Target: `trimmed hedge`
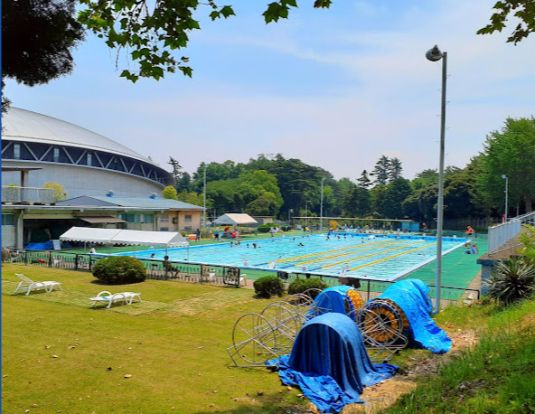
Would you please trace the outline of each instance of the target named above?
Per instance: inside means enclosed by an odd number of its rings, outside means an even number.
[[[93,266],[93,275],[102,282],[109,284],[121,284],[141,282],[145,280],[146,276],[146,272],[145,268],[140,260],[131,257],[123,256],[119,256],[115,257],[108,257],[100,260]]]
[[[263,224],[257,227],[257,231],[260,233],[268,233],[272,227],[271,224]]]
[[[313,278],[307,279],[300,278],[295,280],[289,285],[288,294],[295,294],[302,293],[309,289],[314,288],[320,289],[322,290],[326,288],[327,284],[318,278]]]
[[[283,282],[279,278],[275,276],[264,276],[254,281],[254,286],[255,292],[258,297],[265,298],[269,298],[274,295],[282,296],[284,292]]]

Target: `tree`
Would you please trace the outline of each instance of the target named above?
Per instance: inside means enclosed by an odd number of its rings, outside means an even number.
[[[389,181],[393,181],[401,177],[402,170],[403,170],[401,161],[397,158],[391,158],[389,161],[388,175]]]
[[[122,71],[120,76],[135,82],[141,77],[160,79],[168,72],[173,73],[180,70],[184,75],[192,77],[192,69],[189,65],[189,58],[185,56],[178,57],[177,53],[189,45],[189,36],[192,31],[200,29],[200,22],[193,16],[199,14],[200,6],[205,6],[207,13],[212,20],[229,17],[235,15],[233,8],[229,5],[219,6],[215,0],[207,0],[203,2],[196,0],[181,1],[169,0],[161,0],[157,2],[151,2],[147,0],[80,0],[82,7],[79,16],[80,22],[99,37],[104,39],[109,47],[117,50],[117,55],[122,50],[128,51],[130,59],[138,64],[134,69],[132,64]],[[297,7],[297,0],[279,0],[270,3],[263,14],[266,23],[275,22],[282,18],[287,18],[291,7]],[[315,0],[314,7],[330,7],[331,0]]]
[[[64,188],[61,184],[54,182],[46,182],[43,186],[43,188],[49,189],[53,190],[54,194],[54,197],[55,201],[63,200],[65,197],[65,192]]]
[[[535,32],[535,3],[531,0],[500,0],[493,7],[495,11],[490,18],[490,23],[486,26],[480,29],[476,34],[491,34],[497,31],[500,32],[506,27],[507,20],[510,15],[514,16],[518,22],[507,41],[515,44],[528,37],[531,33]]]
[[[183,172],[181,177],[177,183],[176,186],[178,192],[182,192],[183,191],[187,192],[191,191],[192,187],[192,182],[190,174],[186,172]]]
[[[367,170],[363,170],[360,176],[357,180],[357,185],[362,188],[367,189],[370,187],[371,183],[371,181],[368,176]]]
[[[533,203],[535,199],[535,118],[522,118],[516,119],[508,118],[502,130],[491,132],[487,138],[481,160],[481,167],[480,184],[488,204],[493,205],[499,211],[503,211],[505,183],[501,175],[506,175],[509,179],[509,202],[511,206],[523,204],[526,212],[532,211]]]
[[[177,199],[177,192],[175,187],[171,185],[167,185],[162,191],[162,196],[167,199]]]
[[[370,192],[365,188],[357,186],[353,190],[351,196],[348,207],[351,216],[363,217],[371,213],[371,203]]]
[[[180,180],[181,180],[183,172],[182,171],[182,167],[178,161],[172,157],[170,155],[168,164],[172,167],[172,169],[171,174],[173,178],[173,183],[174,181],[175,187]]]
[[[390,162],[389,158],[384,155],[382,155],[376,163],[373,172],[370,174],[375,177],[374,184],[377,185],[384,185],[388,182],[389,176],[390,166]]]
[[[438,174],[437,170],[433,169],[426,169],[416,174],[416,177],[412,181],[412,187],[416,190],[427,187],[431,185],[438,185]]]
[[[334,189],[334,198],[335,204],[333,208],[332,214],[336,215],[349,216],[351,215],[351,200],[353,192],[356,186],[349,178],[342,178],[336,182],[336,186]]]
[[[188,47],[190,32],[201,29],[198,17],[203,6],[211,20],[225,19],[235,15],[232,5],[219,6],[215,0],[189,0],[185,1],[165,0],[154,2],[146,0],[80,0],[79,4],[73,0],[19,0],[3,2],[2,29],[3,75],[31,85],[47,82],[56,77],[70,72],[72,68],[72,57],[69,51],[84,37],[81,25],[105,40],[106,45],[117,52],[116,62],[125,61],[126,68],[119,75],[135,83],[140,78],[150,78],[158,80],[168,73],[180,72],[191,77],[193,70],[189,63],[189,58],[179,53]],[[496,2],[490,24],[479,30],[478,34],[487,34],[503,30],[508,16],[512,14],[520,21],[507,41],[517,43],[535,30],[535,6],[532,0],[505,0]],[[275,22],[289,16],[290,9],[298,7],[298,0],[276,0],[269,3],[263,14],[265,23]],[[333,0],[314,0],[314,8],[329,8]],[[73,17],[75,7],[79,7],[78,22]],[[127,55],[127,59],[118,59],[121,50]]]
[[[195,192],[192,192],[184,191],[177,194],[177,200],[185,202],[191,204],[199,206],[202,206],[204,203],[203,196]],[[207,204],[206,202],[207,208],[208,208],[212,206],[211,200],[207,197]]]
[[[384,217],[391,218],[401,218],[404,216],[402,203],[412,192],[409,180],[402,178],[397,178],[387,185],[385,189],[382,209],[380,212]]]
[[[19,0],[2,2],[2,87],[4,78],[12,78],[19,82],[29,86],[46,83],[53,79],[71,72],[73,65],[71,50],[83,39],[84,35],[81,24],[76,20],[74,14],[77,1],[71,0]]]

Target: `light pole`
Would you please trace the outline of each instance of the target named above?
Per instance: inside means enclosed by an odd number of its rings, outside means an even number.
[[[293,213],[293,209],[289,209],[288,212],[288,225],[292,226],[291,225],[291,216]]]
[[[321,180],[321,187],[320,206],[320,231],[324,230],[323,229],[323,208],[324,190],[324,184],[325,178],[324,176]]]
[[[208,164],[204,163],[204,169],[203,188],[203,226],[201,227],[206,228],[206,179],[207,165]]]
[[[437,262],[435,286],[436,292],[435,312],[440,312],[440,294],[442,274],[442,251],[444,196],[444,161],[445,139],[446,102],[447,72],[447,52],[442,52],[436,44],[434,47],[426,52],[426,57],[429,61],[436,62],[442,59],[442,80],[441,103],[440,147],[439,166],[438,189],[437,214]]]
[[[505,205],[504,222],[506,223],[508,219],[508,180],[509,180],[507,175],[503,174],[501,177],[505,180]]]

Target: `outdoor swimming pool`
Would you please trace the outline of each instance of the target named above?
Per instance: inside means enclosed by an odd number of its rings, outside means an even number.
[[[167,253],[170,261],[197,263],[212,265],[220,265],[263,270],[277,270],[292,273],[305,273],[338,276],[345,274],[349,276],[391,281],[399,278],[435,259],[436,253],[436,238],[425,236],[353,234],[341,233],[329,236],[319,235],[292,236],[242,241],[239,245],[224,243],[165,249],[151,249],[140,251],[116,253],[143,259],[163,259]],[[461,246],[467,241],[461,238],[447,237],[443,239],[443,256]]]

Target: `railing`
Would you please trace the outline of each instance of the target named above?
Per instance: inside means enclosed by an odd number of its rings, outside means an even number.
[[[29,203],[30,204],[50,204],[56,202],[55,191],[52,189],[45,188],[27,187],[11,186],[2,186],[2,203],[11,204]]]
[[[222,286],[227,285],[238,287],[243,286],[240,282],[240,271],[236,274],[236,268],[226,266],[206,265],[199,263],[165,261],[157,259],[140,259],[146,270],[147,279],[164,280],[178,280],[199,283],[208,283]],[[96,262],[108,256],[83,253],[71,253],[55,251],[24,251],[10,259],[11,262],[70,270],[91,272]],[[351,278],[351,283],[361,294],[366,301],[378,296],[391,285],[396,282],[368,278],[364,279]],[[480,299],[480,290],[460,287],[441,286],[441,295],[445,302],[458,300],[464,297],[472,296]],[[298,278],[306,278],[311,276],[304,273],[292,273],[278,272],[280,277],[284,274],[283,281],[290,283]],[[341,284],[338,276],[329,275],[313,276],[318,277],[324,281],[327,286],[336,286]],[[435,297],[435,286],[430,284],[430,297]],[[247,273],[247,269],[242,269],[243,273]],[[273,273],[277,271],[269,271]]]
[[[209,282],[210,284],[232,286],[238,287],[243,286],[243,280],[240,284],[240,272],[235,273],[237,268],[225,266],[204,265],[199,263],[190,263],[166,261],[155,259],[140,259],[146,270],[146,277],[149,279],[164,280],[180,280],[194,282]],[[9,261],[13,263],[27,264],[69,270],[91,272],[96,262],[108,256],[83,253],[71,253],[55,251],[23,251],[18,254],[11,257]]]
[[[531,212],[520,216],[516,217],[507,222],[489,228],[488,235],[488,253],[491,254],[496,252],[509,241],[516,237],[520,232],[523,224],[528,224],[535,225],[535,212]]]

